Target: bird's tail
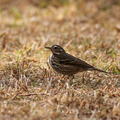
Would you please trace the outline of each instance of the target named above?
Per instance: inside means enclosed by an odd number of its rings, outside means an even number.
[[[109,73],[100,69],[95,68],[92,70],[96,70],[102,72],[107,73]]]
[[[100,69],[94,68],[95,67],[88,69],[90,70],[94,70],[106,73],[109,73]]]

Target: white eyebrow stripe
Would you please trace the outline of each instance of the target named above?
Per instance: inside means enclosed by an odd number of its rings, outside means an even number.
[[[56,45],[53,47],[58,47]]]

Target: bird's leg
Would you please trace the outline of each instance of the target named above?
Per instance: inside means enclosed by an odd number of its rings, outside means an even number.
[[[68,78],[70,78],[69,85],[72,85],[74,77],[74,75],[72,75]]]
[[[72,77],[71,81],[72,80],[74,79],[74,75],[70,76]]]

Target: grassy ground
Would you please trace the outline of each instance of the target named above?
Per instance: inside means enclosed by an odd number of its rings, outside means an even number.
[[[63,2],[59,0],[58,1],[52,0],[51,2],[46,0],[41,2],[37,0],[35,1],[31,0],[21,1],[23,0],[11,1],[5,0],[4,2],[0,1],[0,69],[0,119],[3,120],[10,119],[8,120],[24,119],[35,120],[39,119],[52,120],[79,120],[77,119],[86,120],[120,120],[120,11],[120,5],[119,1],[111,1],[107,2],[106,0],[90,1],[79,0],[75,2],[67,0]],[[54,44],[59,44],[69,53],[81,59],[98,68],[110,72],[106,74],[94,71],[80,73],[76,74],[73,81],[66,77],[66,79],[54,78],[62,75],[54,72],[50,67],[48,61],[49,56],[51,53],[43,48],[46,46],[50,46]]]

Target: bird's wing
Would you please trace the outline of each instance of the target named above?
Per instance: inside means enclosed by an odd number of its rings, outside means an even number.
[[[94,68],[94,67],[82,60],[71,55],[67,53],[66,53],[59,62],[60,64],[67,65],[79,66],[80,67],[83,69]]]

